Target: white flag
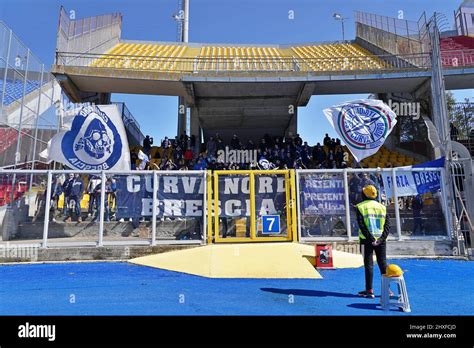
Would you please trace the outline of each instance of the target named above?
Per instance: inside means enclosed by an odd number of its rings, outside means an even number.
[[[48,148],[47,148],[45,149],[39,153],[39,157],[46,159],[48,162],[46,163],[50,163],[52,160],[49,159],[49,157]],[[48,143],[48,147],[50,146],[50,140]]]
[[[140,158],[140,160],[148,162],[149,160],[148,156],[140,150],[139,151],[137,156],[139,160]]]
[[[48,159],[62,163],[69,167],[81,170],[130,170],[130,156],[128,142],[122,119],[117,105],[113,104],[111,105],[90,105],[74,110],[74,116],[69,130],[61,132],[55,135],[48,144]]]
[[[332,126],[347,146],[357,161],[359,161],[376,153],[383,144],[394,127],[396,123],[396,115],[389,107],[380,100],[368,99],[363,99],[341,104],[324,109],[324,113]]]
[[[149,157],[144,153],[140,150],[139,151],[137,156],[141,161],[138,168],[139,170],[143,170],[145,169],[147,164],[149,161]]]

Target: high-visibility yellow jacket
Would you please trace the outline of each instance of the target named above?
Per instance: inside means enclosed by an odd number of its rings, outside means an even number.
[[[374,200],[366,200],[356,205],[357,220],[359,225],[359,240],[367,240],[371,242],[381,239],[383,241],[387,238],[390,227],[389,220],[386,213],[386,207],[382,204]]]

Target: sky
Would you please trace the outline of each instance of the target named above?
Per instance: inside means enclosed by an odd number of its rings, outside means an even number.
[[[345,39],[355,39],[354,11],[359,10],[392,17],[403,15],[404,19],[417,21],[424,11],[429,18],[435,11],[445,14],[451,30],[453,19],[453,11],[458,7],[462,0],[225,0],[190,0],[189,41],[207,43],[267,43],[282,44],[333,41],[342,39],[341,24],[333,19],[332,15],[337,11],[347,18],[345,25]],[[51,66],[54,60],[59,12],[61,4],[69,11],[74,10],[77,18],[86,17],[115,12],[123,14],[122,40],[177,41],[177,26],[171,15],[177,12],[178,0],[0,0],[0,17],[47,67]],[[177,128],[177,97],[113,94],[112,101],[124,101],[141,126],[144,133],[154,136],[155,141],[166,136],[175,136]],[[307,106],[298,110],[298,133],[311,144],[322,140],[325,133],[337,136],[323,116],[322,109],[338,103],[368,95],[352,95],[313,96]],[[467,97],[474,99],[474,90],[455,91],[455,98],[461,101]]]

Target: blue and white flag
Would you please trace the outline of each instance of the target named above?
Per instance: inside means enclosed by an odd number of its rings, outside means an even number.
[[[71,111],[74,116],[68,130],[59,133],[54,136],[48,144],[47,154],[49,160],[60,162],[69,167],[81,170],[130,170],[130,156],[128,142],[122,119],[117,105],[113,104],[109,105],[88,105]]]
[[[396,124],[396,115],[389,107],[380,100],[368,99],[363,99],[337,105],[324,109],[324,113],[332,126],[351,152],[356,160],[359,162],[363,159],[372,155],[378,151]]]
[[[139,151],[137,156],[140,161],[141,159],[141,161],[138,168],[140,170],[144,170],[146,167],[147,163],[149,163],[149,158],[145,153],[140,150]]]
[[[424,194],[429,192],[433,193],[438,192],[441,188],[441,171],[444,167],[445,157],[438,158],[439,159],[411,166],[397,167],[400,169],[395,172],[395,183],[393,182],[392,173],[382,172],[382,176],[385,192],[388,198],[392,198],[393,194],[393,187],[396,183],[398,197],[411,196],[415,196],[419,194]],[[415,171],[403,170],[406,169],[410,169],[412,168],[421,168],[440,169],[437,171],[430,170],[428,171]]]

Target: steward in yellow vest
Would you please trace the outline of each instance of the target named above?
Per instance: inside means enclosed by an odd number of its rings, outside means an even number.
[[[363,256],[365,271],[365,290],[358,293],[361,296],[368,298],[374,298],[373,286],[373,252],[375,251],[377,261],[381,274],[384,274],[387,266],[386,257],[386,242],[390,229],[390,221],[386,213],[386,207],[382,204],[376,201],[377,195],[377,189],[372,185],[368,185],[363,188],[362,193],[363,201],[356,205],[356,214],[359,227],[359,237],[361,252]]]

